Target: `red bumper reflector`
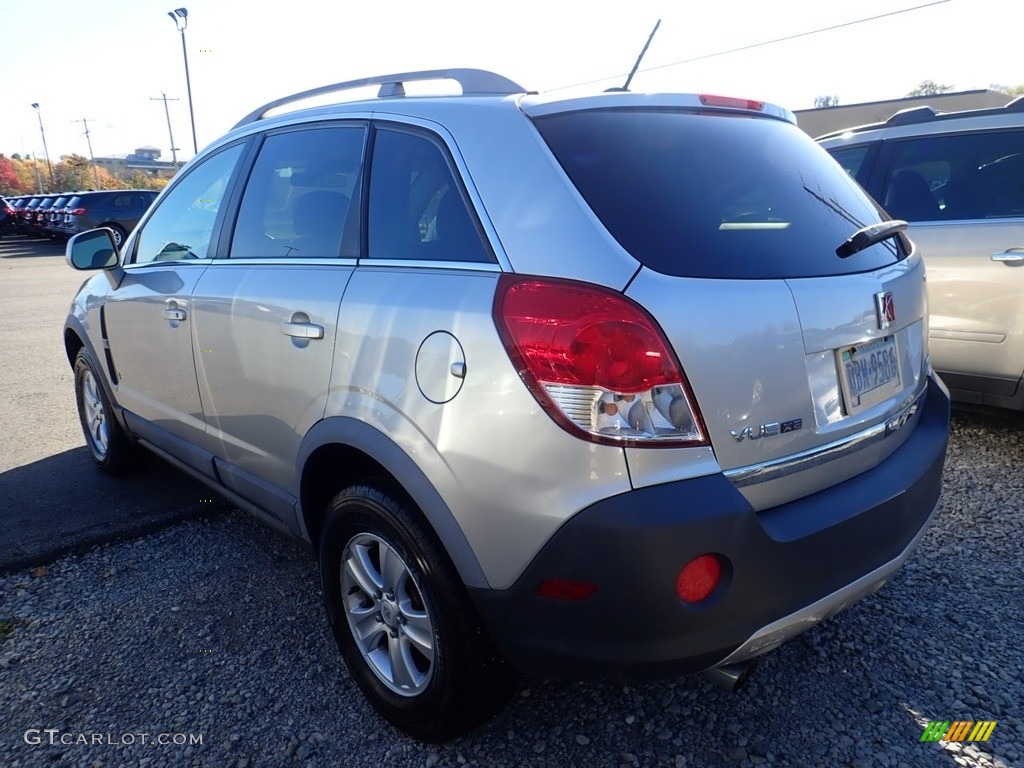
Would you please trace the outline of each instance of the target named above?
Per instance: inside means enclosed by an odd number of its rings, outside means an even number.
[[[705,599],[714,592],[720,581],[721,575],[721,564],[716,556],[709,554],[705,554],[697,557],[686,564],[679,572],[676,583],[676,592],[680,599],[688,603],[696,603]]]
[[[560,579],[546,579],[537,587],[535,594],[545,598],[575,601],[579,601],[589,598],[597,591],[597,586],[593,584],[577,582]]]

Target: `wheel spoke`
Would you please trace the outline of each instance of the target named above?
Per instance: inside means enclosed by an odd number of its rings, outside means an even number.
[[[345,565],[345,570],[366,594],[371,597],[376,597],[383,588],[380,577],[370,560],[368,547],[364,545],[353,545],[350,549],[350,553]]]
[[[410,654],[408,642],[402,635],[396,637],[389,637],[389,658],[392,675],[392,681],[401,688],[416,688],[417,680],[421,675],[414,667]]]
[[[353,629],[368,651],[377,646],[381,635],[386,631],[385,625],[377,620],[377,612],[375,607],[362,611],[350,609]]]
[[[433,628],[428,616],[424,613],[410,613],[403,609],[402,613],[408,622],[402,626],[403,632],[414,648],[432,664],[434,659],[433,636]]]
[[[382,581],[386,591],[395,591],[399,588],[401,579],[406,573],[404,564],[396,552],[389,546],[382,543],[379,548],[380,554],[380,561]]]

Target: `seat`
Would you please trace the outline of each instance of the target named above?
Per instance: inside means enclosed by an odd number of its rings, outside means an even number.
[[[977,189],[969,182],[961,178],[952,178],[945,186],[943,193],[944,205],[943,218],[947,220],[965,220],[983,217],[984,206]]]
[[[338,257],[349,206],[350,198],[342,192],[326,190],[316,190],[305,194],[297,200],[293,215],[293,229],[297,236],[292,246],[295,250],[290,254],[294,257],[310,257],[323,258]]]
[[[892,179],[887,198],[886,210],[895,218],[912,222],[917,221],[928,221],[938,219],[938,206],[928,184],[920,173],[910,170],[902,170]]]

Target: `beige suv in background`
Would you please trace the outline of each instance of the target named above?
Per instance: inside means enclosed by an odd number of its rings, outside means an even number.
[[[854,128],[819,137],[818,141],[893,217],[911,222],[910,236],[920,248],[928,269],[931,361],[949,387],[955,401],[1024,411],[1024,134],[1024,96],[1001,108],[940,114],[925,106],[899,112],[883,123]]]

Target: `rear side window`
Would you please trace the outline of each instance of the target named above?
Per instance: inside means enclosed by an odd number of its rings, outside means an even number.
[[[861,227],[882,221],[882,213],[851,177],[795,125],[772,119],[669,111],[577,111],[537,119],[537,128],[575,186],[613,237],[643,265],[667,275],[711,278],[793,278],[862,272],[895,263],[904,253],[898,241],[886,241],[841,260],[835,249]]]
[[[438,144],[425,136],[379,128],[375,136],[369,186],[368,258],[386,260],[493,262],[494,258],[486,245],[443,151]]]
[[[269,136],[265,140],[249,178],[242,200],[230,252],[230,258],[336,258],[340,255],[358,257],[358,200],[352,202],[360,187],[362,156],[366,130],[360,124],[297,130]]]
[[[929,136],[895,141],[892,160],[886,178],[882,204],[895,217],[913,221],[961,220],[1024,217],[1024,131],[990,131],[971,134]]]

